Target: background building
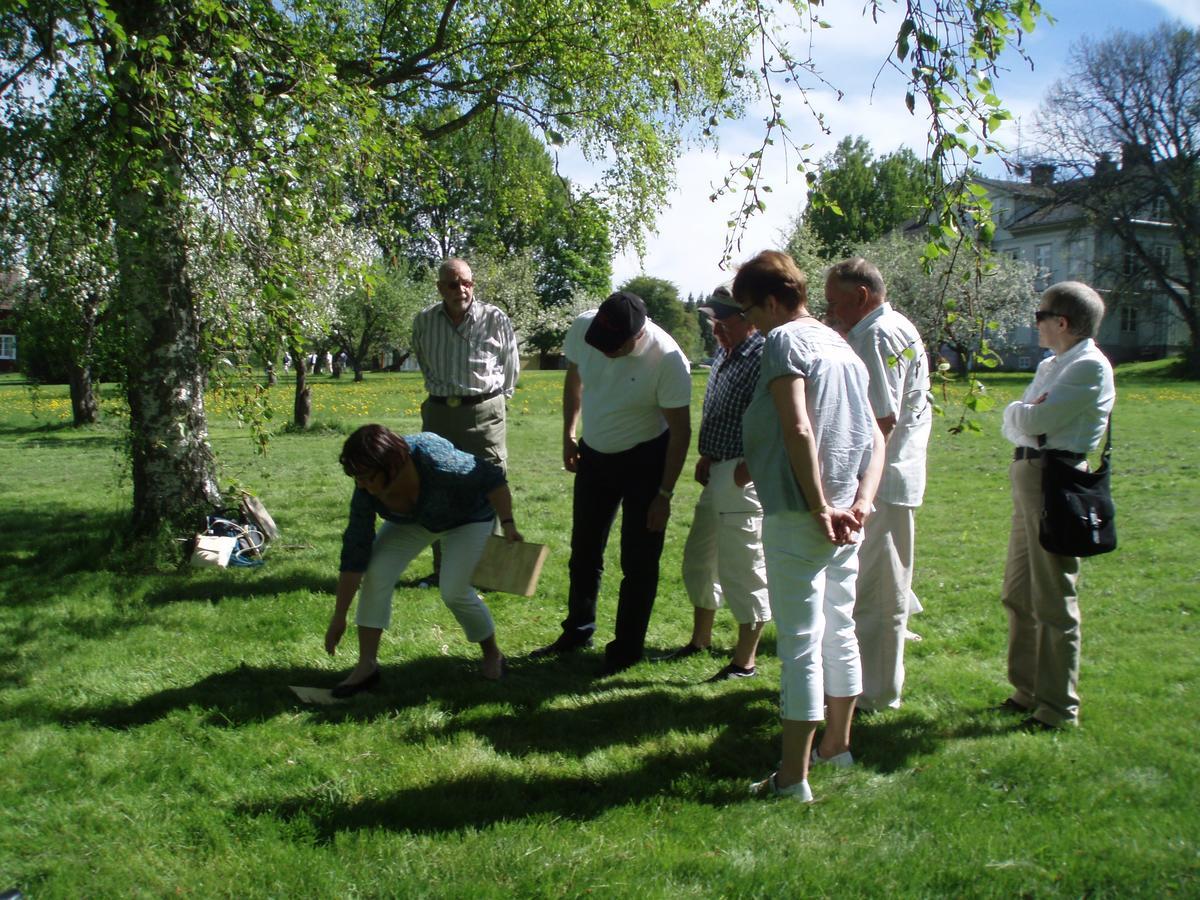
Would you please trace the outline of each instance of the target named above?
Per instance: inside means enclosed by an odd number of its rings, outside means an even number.
[[[1176,309],[1126,244],[1072,198],[1082,191],[1106,189],[1096,183],[1119,179],[1124,169],[1104,153],[1096,162],[1095,176],[1055,182],[1055,166],[1039,163],[1028,168],[1029,181],[977,178],[990,197],[996,230],[993,251],[1030,262],[1037,268],[1036,287],[1040,290],[1060,280],[1080,280],[1096,288],[1105,300],[1107,313],[1097,340],[1102,350],[1114,363],[1143,359],[1157,359],[1183,352],[1188,345],[1187,329]],[[1133,223],[1140,245],[1149,246],[1168,272],[1177,265],[1180,250],[1173,226],[1152,202]],[[1009,333],[1001,350],[1006,365],[1019,369],[1033,369],[1045,353],[1038,347],[1036,330],[1032,322]]]

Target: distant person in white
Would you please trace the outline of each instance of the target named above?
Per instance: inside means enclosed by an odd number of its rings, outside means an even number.
[[[1077,592],[1080,558],[1051,554],[1038,543],[1043,457],[1052,455],[1073,461],[1078,468],[1087,466],[1086,455],[1103,441],[1116,394],[1111,366],[1094,341],[1106,308],[1095,290],[1080,282],[1060,282],[1044,291],[1036,316],[1039,344],[1055,354],[1041,362],[1021,401],[1013,402],[1003,412],[1003,435],[1016,446],[1010,472],[1014,507],[1002,593],[1009,620],[1008,677],[1014,691],[998,708],[1027,716],[1021,725],[1028,730],[1047,730],[1078,724],[1080,701],[1077,690],[1080,647],[1080,620]]]
[[[905,674],[904,651],[912,594],[915,536],[915,508],[922,504],[926,478],[926,456],[932,424],[929,370],[925,347],[914,325],[887,302],[885,283],[877,267],[859,256],[834,264],[827,274],[825,289],[828,315],[837,321],[851,347],[865,364],[870,377],[869,398],[874,417],[886,441],[885,465],[872,516],[865,525],[854,614],[863,670],[863,691],[857,707],[867,713],[900,706]]]

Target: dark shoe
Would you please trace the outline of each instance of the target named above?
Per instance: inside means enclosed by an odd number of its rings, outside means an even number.
[[[437,588],[440,584],[440,573],[436,571],[428,575],[421,578],[418,583],[418,587],[423,588]]]
[[[1030,708],[1019,703],[1010,697],[1006,699],[1001,703],[991,707],[992,711],[1018,715],[1028,716],[1030,712]]]
[[[593,641],[590,635],[581,641],[574,637],[564,634],[550,644],[536,649],[529,653],[529,657],[533,659],[564,655],[592,647]]]
[[[598,677],[609,677],[621,673],[636,664],[640,660],[615,660],[606,658],[600,669]]]
[[[757,673],[755,667],[744,668],[731,662],[721,669],[718,673],[706,680],[709,683],[713,683],[731,680],[755,677]]]
[[[1058,730],[1058,727],[1032,716],[1028,716],[1017,726],[1017,730],[1028,733],[1054,732]]]
[[[690,642],[678,648],[661,655],[654,657],[653,662],[662,662],[679,660],[684,659],[699,653],[705,652],[708,648],[697,647]]]
[[[377,667],[369,676],[355,683],[343,683],[334,687],[331,692],[332,697],[339,699],[349,698],[361,692],[370,690],[379,684],[381,680],[381,672]]]

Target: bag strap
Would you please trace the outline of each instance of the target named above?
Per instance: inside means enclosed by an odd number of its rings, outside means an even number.
[[[1101,469],[1107,468],[1111,454],[1111,446],[1112,448],[1111,435],[1112,416],[1111,412],[1106,427],[1106,435],[1105,444],[1101,456]]]

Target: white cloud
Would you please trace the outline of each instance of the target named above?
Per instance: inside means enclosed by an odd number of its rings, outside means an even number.
[[[1172,18],[1181,20],[1186,23],[1195,26],[1200,25],[1200,3],[1195,0],[1151,0],[1154,4],[1168,14]]]
[[[816,83],[808,97],[823,114],[831,134],[821,134],[792,84],[782,89],[784,113],[796,144],[813,144],[807,155],[814,161],[831,151],[843,137],[863,135],[878,155],[905,145],[924,156],[929,125],[918,104],[916,116],[908,113],[903,101],[907,86],[903,74],[886,64],[900,23],[899,7],[882,7],[878,25],[863,16],[860,3],[833,3],[819,9],[832,28],[789,33],[795,52],[811,53],[833,88],[844,92],[840,103],[831,89]],[[641,272],[674,281],[683,295],[705,293],[732,274],[720,268],[728,228],[726,224],[740,204],[736,195],[709,202],[713,187],[744,154],[759,147],[768,106],[763,100],[751,106],[743,120],[722,125],[719,150],[690,150],[678,161],[677,186],[659,215],[642,264],[628,252],[613,262],[615,284]],[[1116,28],[1150,29],[1163,20],[1163,11],[1193,23],[1200,21],[1200,0],[1092,0],[1086,5],[1050,5],[1057,24],[1040,23],[1033,33],[1024,36],[1023,45],[1035,58],[1034,70],[1014,52],[1005,56],[1004,70],[996,79],[998,92],[1015,118],[997,134],[1011,152],[1034,153],[1033,124],[1043,93],[1062,74],[1069,44],[1083,34],[1101,36]],[[798,160],[775,145],[764,159],[765,180],[773,187],[766,213],[752,217],[733,256],[735,262],[782,241],[780,234],[803,207],[807,188],[795,165]],[[564,153],[562,171],[583,183],[594,183],[596,170],[576,152]],[[996,176],[1005,172],[1002,162],[990,157],[982,161],[985,171]]]

